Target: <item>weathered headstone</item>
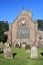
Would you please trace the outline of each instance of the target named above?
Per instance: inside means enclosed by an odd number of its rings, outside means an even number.
[[[31,49],[31,56],[30,57],[34,59],[37,59],[38,58],[37,53],[37,47],[35,46],[34,45]]]
[[[0,42],[0,49],[2,52],[3,48],[3,42]]]
[[[19,41],[16,45],[17,48],[21,48],[21,43]]]
[[[28,44],[26,44],[26,52],[30,52],[30,45]]]
[[[20,46],[20,42],[18,42],[19,48]]]
[[[26,47],[26,43],[24,42],[22,42],[22,48],[25,48]]]
[[[12,53],[11,48],[10,48],[8,43],[5,43],[3,48],[4,56],[5,59],[13,59],[13,57]]]

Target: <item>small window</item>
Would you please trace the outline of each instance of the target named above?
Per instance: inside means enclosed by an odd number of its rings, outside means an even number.
[[[42,36],[39,36],[39,40],[43,39],[42,38]]]

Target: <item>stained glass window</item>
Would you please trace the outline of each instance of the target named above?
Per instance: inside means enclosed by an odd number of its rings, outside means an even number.
[[[18,26],[17,38],[22,39],[28,39],[29,37],[29,28],[27,26],[23,25],[24,26]]]

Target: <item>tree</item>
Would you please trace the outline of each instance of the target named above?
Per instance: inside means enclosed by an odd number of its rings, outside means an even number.
[[[37,21],[38,25],[38,29],[43,31],[43,20],[38,19]]]
[[[6,21],[0,21],[0,41],[4,41],[5,39],[5,37],[4,32],[9,30],[9,26],[8,21],[4,22]]]

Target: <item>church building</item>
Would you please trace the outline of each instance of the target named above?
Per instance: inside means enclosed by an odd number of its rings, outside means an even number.
[[[23,47],[25,43],[25,46],[27,44],[31,46],[33,44],[35,44],[37,47],[38,41],[38,26],[37,22],[32,20],[32,13],[33,12],[29,11],[22,10],[22,11],[16,19],[16,20],[13,21],[13,23],[9,24],[8,39],[9,43],[11,43],[14,47],[17,43],[21,43],[21,44]]]

